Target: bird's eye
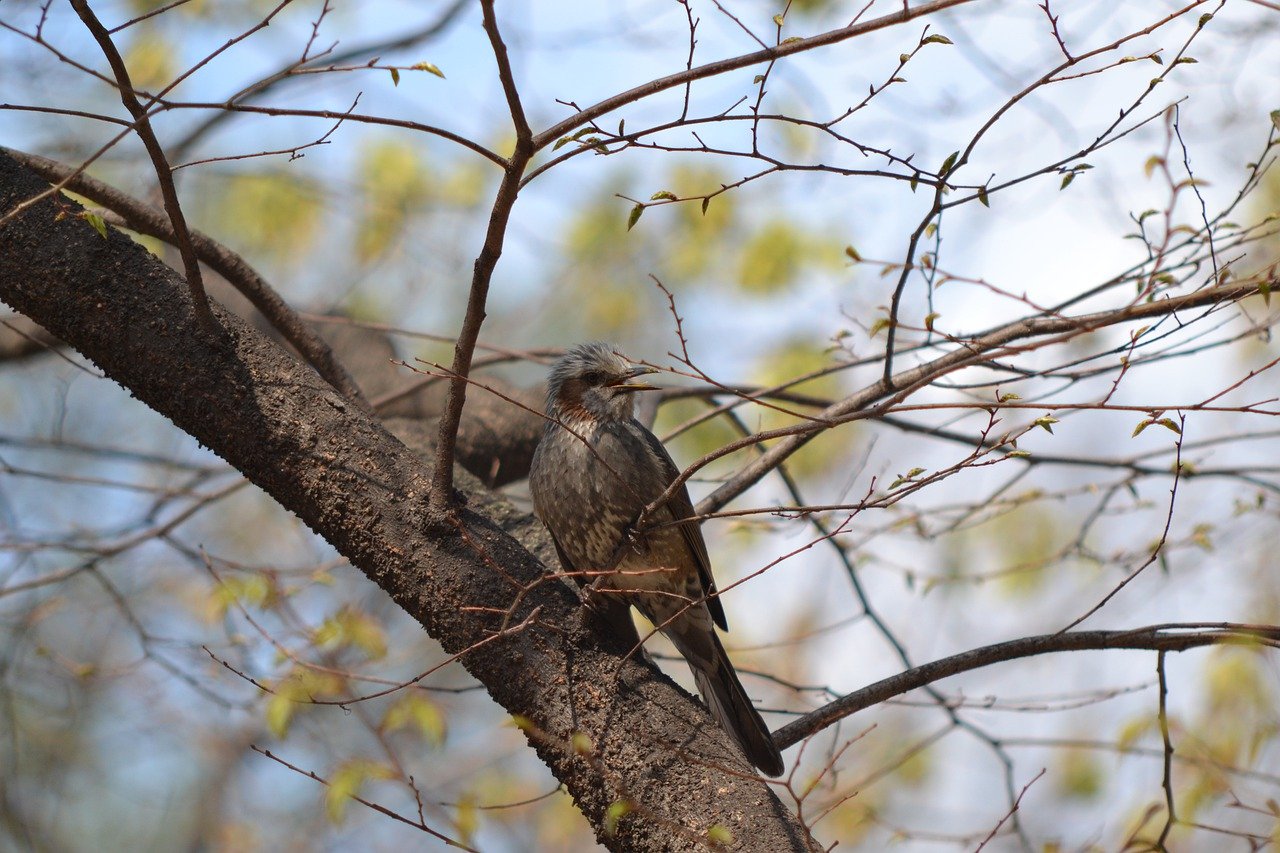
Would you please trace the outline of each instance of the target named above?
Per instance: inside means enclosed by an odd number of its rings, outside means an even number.
[[[601,372],[593,370],[583,374],[581,378],[583,382],[589,385],[599,385],[603,378]]]

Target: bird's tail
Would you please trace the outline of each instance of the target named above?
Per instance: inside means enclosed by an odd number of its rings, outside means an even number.
[[[701,655],[694,657],[686,655],[702,698],[720,725],[732,736],[750,762],[763,773],[771,777],[780,776],[784,770],[783,761],[768,729],[740,682],[713,628],[711,638],[715,652],[705,660]]]

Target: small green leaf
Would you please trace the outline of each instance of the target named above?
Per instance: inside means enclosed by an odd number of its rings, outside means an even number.
[[[268,701],[266,711],[266,721],[269,730],[277,739],[282,739],[287,735],[290,722],[297,704],[287,697],[276,693]]]
[[[954,166],[961,152],[955,151],[948,156],[943,162],[939,174],[943,176],[946,176]]]
[[[1073,182],[1076,172],[1068,172],[1063,178],[1060,187],[1060,191],[1068,187]]]
[[[553,151],[557,150],[572,140],[569,136],[559,138],[553,147]]]
[[[393,67],[389,69],[391,77],[393,81],[393,85],[397,87],[399,83],[400,79],[399,69]]]
[[[1013,450],[1006,454],[1006,458],[1027,458],[1031,456],[1030,451],[1019,449],[1017,450]]]
[[[920,467],[911,468],[906,474],[900,474],[889,486],[890,491],[894,490],[901,486],[914,481],[917,476],[926,470]]]
[[[1157,168],[1165,164],[1165,160],[1158,155],[1151,155],[1144,164],[1144,172],[1146,177],[1150,178],[1156,168]]]
[[[713,824],[707,831],[706,837],[709,843],[714,846],[731,847],[734,843],[735,839],[733,834],[727,827],[722,824]]]
[[[1155,423],[1162,426],[1178,435],[1182,435],[1182,432],[1178,424],[1168,417],[1158,419]]]
[[[356,648],[362,652],[370,659],[378,659],[386,655],[387,647],[385,632],[381,624],[370,615],[349,606],[344,606],[320,625],[313,634],[313,641],[316,646],[329,650]]]
[[[1209,21],[1213,19],[1214,15],[1211,13],[1206,13],[1201,15],[1198,21],[1197,28],[1203,28]]]
[[[947,37],[940,34],[932,34],[922,40],[921,44],[931,44],[935,43],[942,44],[951,45],[954,43]]]
[[[262,575],[254,575],[230,576],[223,578],[212,592],[206,606],[206,616],[212,621],[224,617],[231,606],[236,604],[260,607],[269,607],[274,605],[275,594],[270,582]]]
[[[908,62],[911,58],[911,54],[907,53],[902,53],[899,58],[900,64],[904,64]]]
[[[1163,66],[1164,62],[1162,57],[1158,53],[1154,53],[1147,57],[1157,64]]]
[[[95,212],[85,210],[79,215],[104,239],[108,237],[107,227],[104,218]]]
[[[411,69],[426,71],[445,80],[445,76],[439,67],[431,63],[425,62],[420,62],[413,65]]]
[[[595,749],[593,740],[587,734],[579,732],[574,734],[571,738],[571,747],[576,754],[587,756],[592,755]]]
[[[1192,57],[1180,57],[1175,61],[1174,65],[1187,64],[1198,64],[1198,60]]]
[[[781,44],[785,45],[802,41],[802,39],[798,36],[792,36],[782,41]]]
[[[402,729],[414,729],[432,746],[439,747],[444,741],[446,734],[445,720],[440,708],[420,691],[410,691],[387,709],[380,727],[383,732],[393,732]]]
[[[1137,424],[1131,434],[1131,438],[1136,437],[1142,433],[1145,429],[1154,422],[1150,419],[1146,419]]]
[[[997,393],[997,401],[1000,402],[1014,401],[1022,399],[1017,393],[1011,392],[1006,393]]]
[[[1270,280],[1264,279],[1259,282],[1258,288],[1259,292],[1264,298],[1264,302],[1268,307],[1270,304],[1270,298],[1272,289]]]
[[[784,15],[781,13],[774,15],[772,19],[776,26],[782,27],[784,22]]]
[[[988,195],[988,191],[986,186],[982,186],[977,189],[977,196],[980,203],[989,208],[990,207]]]
[[[338,824],[342,822],[351,798],[358,795],[363,784],[372,779],[390,779],[395,777],[395,772],[387,765],[365,759],[354,759],[343,764],[335,771],[329,781],[325,796],[325,804],[326,812],[331,822]]]
[[[666,200],[670,201],[674,201],[678,200],[676,195],[669,191],[663,190],[654,193],[651,197],[652,201]]]
[[[615,835],[619,821],[633,810],[632,804],[625,800],[616,800],[609,805],[604,816],[603,827],[604,832],[607,836],[611,837]]]
[[[924,325],[927,330],[933,331],[934,327],[934,322],[942,315],[938,312],[931,312],[924,317]]]
[[[1059,420],[1049,415],[1046,415],[1034,420],[1033,424],[1044,429],[1051,434],[1053,434],[1052,425],[1059,422]]]
[[[891,324],[889,317],[881,317],[872,324],[868,331],[869,337],[874,337],[882,330],[888,328]]]
[[[710,204],[711,199],[710,195],[703,198],[701,205],[701,213],[705,216]]]
[[[765,76],[761,74],[757,74],[753,79],[753,84],[758,84],[764,81]]]
[[[642,204],[636,204],[632,209],[629,215],[627,223],[627,230],[630,231],[640,219],[645,209]]]

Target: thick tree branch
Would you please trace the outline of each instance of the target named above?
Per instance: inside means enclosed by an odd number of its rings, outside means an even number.
[[[426,501],[430,485],[420,459],[373,420],[233,315],[217,312],[224,334],[211,334],[201,326],[181,279],[135,242],[114,231],[102,238],[64,197],[32,203],[0,229],[0,298],[85,354],[147,405],[214,450],[335,546],[465,664],[503,707],[531,722],[525,731],[538,753],[566,787],[606,844],[614,850],[698,849],[716,824],[755,849],[802,850],[811,844],[807,833],[756,775],[699,704],[649,665],[626,656],[627,648],[583,625],[577,597],[568,585],[547,575],[538,557],[553,559],[542,527],[469,479],[469,502],[449,522],[428,524]],[[0,153],[0,214],[45,191],[48,184]],[[609,837],[603,831],[609,806],[623,798],[636,806]],[[477,642],[536,613],[527,630],[479,646]]]
[[[354,380],[326,343],[279,295],[259,274],[236,253],[199,231],[191,231],[189,237],[199,259],[224,278],[250,301],[276,330],[333,386],[356,404],[369,409],[369,404]],[[73,168],[43,157],[1,147],[6,153],[50,182],[64,185],[68,190],[84,196],[121,216],[133,230],[175,245],[179,243],[170,219],[161,211]]]

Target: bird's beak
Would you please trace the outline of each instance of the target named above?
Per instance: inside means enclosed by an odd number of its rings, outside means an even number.
[[[656,390],[657,386],[642,382],[631,381],[639,377],[656,373],[657,369],[649,367],[634,367],[614,381],[609,383],[608,387],[618,391],[629,392],[648,390]]]

